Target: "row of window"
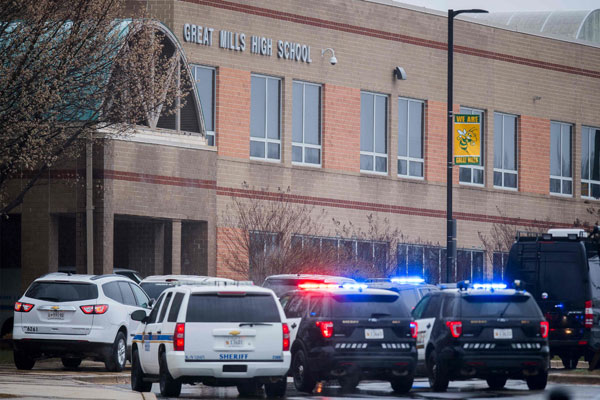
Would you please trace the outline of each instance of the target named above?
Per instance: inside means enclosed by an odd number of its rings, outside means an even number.
[[[277,162],[281,160],[281,78],[253,74],[251,78],[250,152],[250,158]],[[292,162],[299,165],[320,166],[322,162],[321,101],[321,85],[306,82],[294,81],[292,91]],[[361,95],[360,136],[360,171],[388,175],[388,95],[363,91]],[[397,173],[399,177],[424,179],[424,101],[398,97],[398,132]],[[498,188],[518,190],[518,168],[517,115],[494,112],[494,140],[493,185]],[[551,143],[549,192],[553,194],[573,196],[572,160],[572,124],[551,121],[550,137]],[[588,198],[600,198],[600,128],[582,127],[581,196]],[[214,146],[215,68],[194,66],[194,75],[204,114],[208,143]],[[484,186],[484,151],[482,147],[480,165],[464,166],[459,167],[459,179],[462,184]],[[483,127],[484,111],[461,106],[460,113],[480,115],[482,123],[481,144],[485,145]]]

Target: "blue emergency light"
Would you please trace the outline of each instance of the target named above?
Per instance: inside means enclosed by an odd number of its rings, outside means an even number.
[[[399,277],[395,278],[391,278],[390,280],[392,283],[407,284],[421,284],[425,282],[426,281],[422,278],[418,277]]]
[[[507,285],[503,283],[476,283],[472,285],[473,289],[480,290],[499,290],[506,289]]]

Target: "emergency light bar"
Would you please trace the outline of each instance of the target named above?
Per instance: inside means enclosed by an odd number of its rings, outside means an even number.
[[[425,282],[426,281],[422,278],[416,277],[403,277],[399,278],[391,278],[390,282],[394,283],[407,284],[421,284]]]
[[[339,284],[331,283],[310,283],[306,282],[308,283],[302,283],[298,285],[298,288],[304,290],[326,289],[335,289],[340,287],[340,285]]]
[[[341,286],[343,289],[354,290],[363,290],[368,288],[368,285],[364,284],[345,283]]]
[[[475,283],[472,285],[473,289],[480,290],[497,290],[506,289],[507,285],[503,283],[491,283],[487,284]]]

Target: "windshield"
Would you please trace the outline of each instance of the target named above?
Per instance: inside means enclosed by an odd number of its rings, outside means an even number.
[[[399,318],[409,317],[409,314],[400,297],[396,295],[380,295],[358,294],[351,294],[347,295],[333,295],[331,303],[331,314],[333,317],[354,318],[386,317]]]
[[[25,296],[30,298],[54,302],[70,302],[96,299],[98,296],[98,290],[96,284],[69,282],[38,281],[33,283],[25,294]]]
[[[171,283],[165,282],[142,282],[140,285],[147,294],[151,299],[157,299],[163,291],[173,286]]]
[[[279,311],[277,307],[275,298],[269,294],[248,293],[244,295],[197,294],[190,296],[188,304],[186,322],[239,322],[270,323],[281,322]]]
[[[541,318],[542,314],[534,300],[530,296],[516,295],[472,295],[462,297],[460,303],[460,315],[464,318],[476,317],[495,318],[500,318],[504,317],[509,318],[513,317],[522,318]]]

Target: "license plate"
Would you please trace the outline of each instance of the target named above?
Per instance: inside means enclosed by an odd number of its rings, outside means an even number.
[[[494,329],[494,339],[511,339],[513,338],[512,329]]]
[[[64,320],[64,311],[49,311],[48,314],[47,318],[51,320]]]
[[[365,338],[368,339],[383,339],[384,337],[383,329],[365,329]]]
[[[230,339],[225,339],[225,347],[232,348],[236,348],[243,347],[244,343],[243,339],[241,338],[228,338]]]

